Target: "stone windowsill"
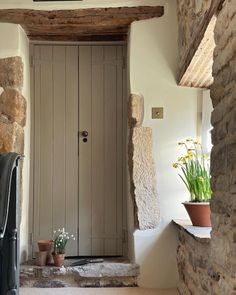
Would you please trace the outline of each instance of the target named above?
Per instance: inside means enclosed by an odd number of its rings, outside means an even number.
[[[206,243],[210,242],[211,238],[210,231],[211,233],[212,228],[210,227],[203,227],[193,226],[190,220],[185,219],[185,220],[176,219],[172,221],[177,227],[178,229],[182,230],[191,236],[196,240],[200,242],[204,242]]]

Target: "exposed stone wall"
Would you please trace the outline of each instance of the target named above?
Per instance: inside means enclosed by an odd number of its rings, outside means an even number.
[[[235,291],[236,283],[233,271],[231,277],[227,273],[226,264],[222,266],[214,262],[224,257],[224,253],[227,249],[221,242],[213,239],[207,239],[195,238],[188,233],[182,228],[179,232],[179,240],[177,254],[177,260],[179,275],[179,284],[178,289],[181,295],[229,295],[236,294]],[[231,269],[227,270],[230,274]]]
[[[202,239],[196,239],[184,230],[182,228],[179,232],[179,243],[177,253],[177,258],[179,274],[180,277],[179,282],[179,290],[181,295],[187,295],[194,294],[198,295],[211,294],[211,288],[212,282],[209,275],[213,276],[213,272],[210,268],[209,262],[210,252],[210,240]]]
[[[212,230],[211,234],[212,238],[208,250],[197,244],[188,246],[189,241],[184,243],[180,238],[180,245],[178,253],[178,258],[181,281],[180,290],[181,294],[236,294],[236,78],[236,9],[235,0],[225,0],[222,8],[218,15],[215,30],[215,37],[216,47],[214,53],[213,74],[214,82],[211,88],[211,96],[214,108],[212,115],[212,124],[214,128],[212,134],[213,147],[211,157],[211,167],[213,198],[211,204],[211,208]],[[207,269],[199,271],[192,266],[191,255],[195,257],[205,256],[205,252],[209,255],[207,262]],[[207,286],[208,291],[204,289],[206,285],[202,286],[201,282],[206,279],[210,282]],[[201,286],[201,292],[196,292],[196,286]],[[192,255],[191,247],[194,247],[195,251]]]
[[[130,96],[129,107],[129,123],[130,127],[129,142],[129,167],[131,185],[130,186],[135,208],[135,217],[136,227],[141,230],[144,230],[154,228],[158,225],[160,215],[157,196],[155,172],[155,167],[153,159],[153,154],[152,129],[148,127],[142,127],[144,108],[143,96],[133,94]]]
[[[214,268],[218,270],[220,277],[219,283],[214,285],[214,290],[216,294],[236,294],[236,99],[236,5],[235,0],[226,0],[217,18],[215,30],[215,38],[216,46],[214,54],[213,72],[214,82],[211,89],[211,97],[213,102],[214,110],[212,116],[212,122],[214,129],[212,133],[213,147],[211,158],[211,170],[212,178],[213,198],[211,206],[212,214],[212,261]]]
[[[0,102],[0,153],[12,152],[16,152],[23,155],[24,149],[24,132],[23,128],[26,122],[26,99],[22,96],[21,91],[23,84],[23,65],[22,61],[20,57],[12,57],[10,58],[0,59],[0,85],[1,89]]]

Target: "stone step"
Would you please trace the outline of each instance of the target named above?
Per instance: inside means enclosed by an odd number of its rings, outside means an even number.
[[[105,261],[101,263],[91,263],[81,266],[70,266],[71,262],[67,261],[64,267],[61,268],[52,266],[46,266],[40,267],[29,263],[21,266],[20,275],[20,283],[21,287],[51,288],[70,287],[135,287],[138,285],[137,280],[140,272],[139,265],[126,262],[121,262]]]

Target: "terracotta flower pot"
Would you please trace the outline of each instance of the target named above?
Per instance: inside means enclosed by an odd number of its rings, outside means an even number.
[[[52,240],[40,240],[39,239],[38,244],[39,251],[48,251],[46,252],[50,251],[52,246],[53,242]]]
[[[35,252],[36,260],[36,265],[39,266],[45,266],[46,264],[47,256],[48,252],[46,251],[38,251],[40,252]]]
[[[211,214],[210,209],[210,204],[208,203],[200,203],[188,202],[184,202],[183,204],[185,207],[187,211],[192,222],[193,226],[209,227],[211,226],[211,222],[210,215]]]
[[[46,264],[49,265],[53,265],[54,264],[54,260],[51,252],[50,250],[48,253],[47,251],[47,257]]]
[[[64,265],[65,255],[66,254],[51,254],[53,255],[54,265],[58,267],[62,267]]]

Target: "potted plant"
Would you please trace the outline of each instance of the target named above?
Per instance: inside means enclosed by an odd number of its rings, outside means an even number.
[[[70,237],[67,231],[66,233],[64,228],[62,228],[54,231],[53,246],[53,253],[52,253],[55,267],[56,266],[61,267],[64,265],[65,253],[67,242],[71,239],[75,240],[75,238],[72,234]]]
[[[178,142],[179,145],[184,147],[186,154],[179,158],[177,162],[173,164],[173,168],[179,168],[181,171],[180,177],[184,183],[190,194],[190,201],[182,203],[185,207],[194,226],[211,226],[210,213],[210,206],[209,202],[211,198],[212,194],[210,182],[209,160],[206,154],[204,154],[200,142],[196,141],[192,139],[188,139],[184,142]]]

